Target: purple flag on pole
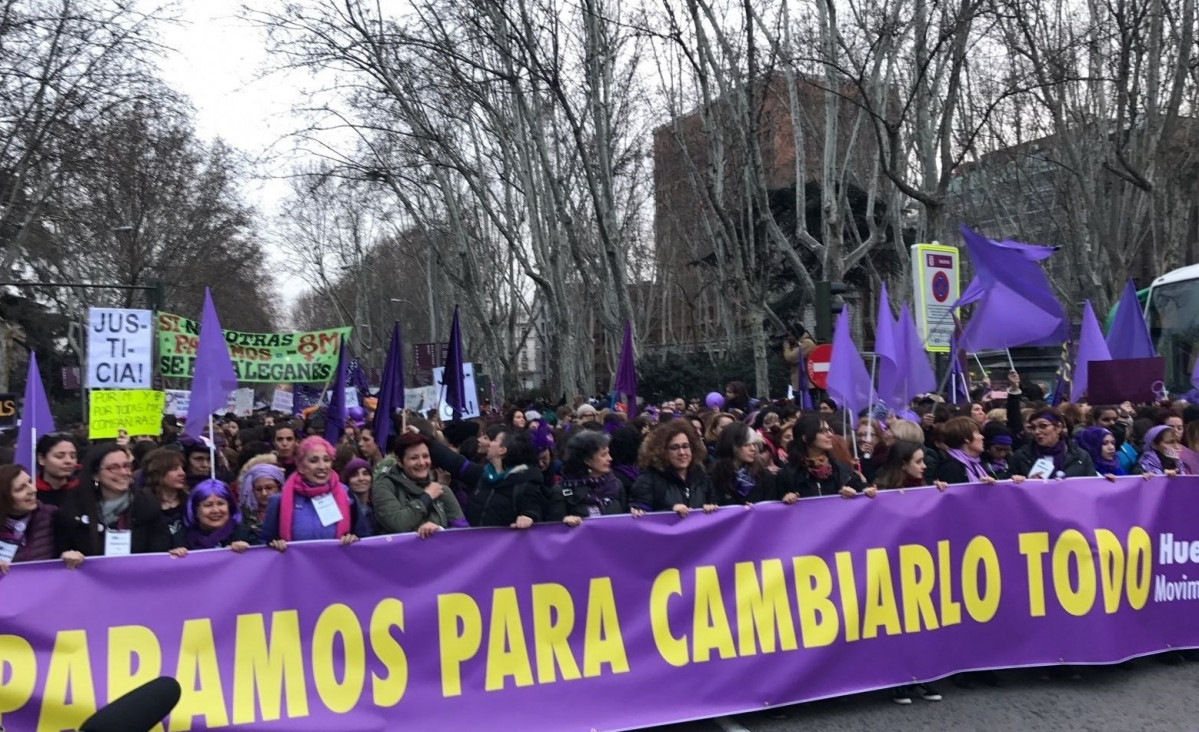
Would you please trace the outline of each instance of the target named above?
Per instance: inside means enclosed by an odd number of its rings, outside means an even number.
[[[336,374],[327,410],[323,436],[331,445],[337,445],[344,431],[347,416],[346,399],[348,357],[346,339],[342,337],[339,352]]]
[[[14,458],[14,464],[23,466],[32,475],[36,475],[37,464],[35,453],[37,440],[55,430],[52,417],[37,363],[36,353],[30,349],[26,382]]]
[[[959,340],[959,347],[968,352],[1024,345],[1058,345],[1068,338],[1068,329],[1065,312],[1055,298],[1043,270],[1027,253],[1030,244],[1019,248],[994,242],[963,226],[961,231],[977,274],[966,294],[977,299],[960,298],[954,306],[975,302],[974,311]]]
[[[206,288],[194,367],[190,399],[184,434],[196,439],[200,438],[210,415],[226,406],[230,392],[237,388],[237,378],[210,291]]]
[[[396,408],[405,408],[403,361],[403,344],[399,325],[397,320],[393,327],[393,331],[384,367],[372,429],[376,440],[385,446],[392,430],[392,416]]]
[[[908,399],[901,394],[903,382],[901,350],[896,325],[889,301],[887,285],[883,283],[880,290],[876,325],[875,350],[877,357],[878,399],[895,410],[903,409]]]
[[[1152,358],[1157,355],[1146,323],[1133,281],[1129,278],[1124,289],[1107,336],[1106,342],[1112,359]]]
[[[1079,341],[1073,372],[1073,381],[1070,400],[1077,403],[1087,391],[1089,362],[1111,360],[1111,355],[1089,299],[1084,304]]]
[[[852,339],[849,323],[849,308],[847,305],[838,316],[832,344],[832,352],[827,383],[827,392],[837,403],[853,415],[870,406],[872,387],[869,374],[858,350]]]
[[[627,416],[631,418],[635,415],[636,405],[636,387],[635,354],[631,321],[626,321],[619,360],[613,388],[619,400],[622,396],[627,400]]]
[[[456,304],[454,311],[449,341],[443,374],[444,400],[451,408],[454,422],[460,420],[462,414],[466,409],[466,401],[463,365],[464,361],[459,318],[459,308]]]
[[[1057,251],[1058,247],[1049,247],[1018,242],[1011,240],[1004,240],[1000,242],[991,242],[996,246],[1016,251],[1031,262],[1041,262]],[[976,275],[963,292],[953,307],[955,308],[975,303],[981,299],[985,293],[986,289],[985,283]]]
[[[936,377],[909,306],[905,305],[902,309],[896,331],[900,352],[899,370],[900,380],[896,394],[903,402],[897,406],[891,405],[896,409],[906,409],[912,398],[919,394],[936,391],[937,384]]]

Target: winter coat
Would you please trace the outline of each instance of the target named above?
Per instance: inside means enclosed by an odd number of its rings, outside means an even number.
[[[847,486],[857,490],[865,488],[865,484],[849,465],[831,458],[832,470],[829,477],[823,480],[817,480],[810,472],[806,466],[797,466],[790,464],[784,468],[778,477],[778,490],[780,497],[790,493],[796,493],[802,498],[837,495],[843,487]]]
[[[1060,471],[1063,477],[1093,477],[1097,474],[1091,456],[1083,450],[1068,443]],[[1018,475],[1026,477],[1039,458],[1035,451],[1035,444],[1028,444],[1015,451],[1009,459],[1008,463],[1011,475]]]
[[[707,474],[702,468],[694,465],[689,468],[686,481],[676,471],[645,470],[634,482],[630,492],[629,503],[631,507],[647,511],[671,511],[675,505],[682,504],[697,510],[705,505],[717,504],[717,497]]]
[[[59,555],[55,551],[54,516],[58,510],[57,506],[44,504],[39,501],[37,506],[29,515],[24,533],[19,541],[6,529],[3,519],[0,519],[0,542],[19,545],[13,563],[53,559]]]
[[[428,493],[405,475],[397,464],[393,468],[373,481],[371,494],[374,518],[382,534],[404,533],[416,531],[423,523],[430,522],[447,529],[459,521],[465,524],[465,517],[452,490],[445,486],[437,499],[431,498]]]
[[[84,492],[88,489],[80,488],[65,496],[59,510],[55,515],[56,554],[60,555],[66,551],[78,551],[86,556],[103,556],[105,549],[105,526],[101,523],[99,500],[87,501]],[[119,521],[119,529],[131,531],[131,554],[165,552],[171,548],[168,526],[158,500],[147,492],[132,489],[131,504]]]
[[[494,472],[493,466],[475,464],[440,442],[434,441],[429,448],[433,464],[472,487],[466,501],[465,516],[471,526],[510,526],[520,516],[525,516],[536,522],[543,520],[546,502],[544,476],[536,466],[517,465],[499,473]]]
[[[583,518],[604,515],[616,515],[628,513],[628,493],[619,476],[612,471],[598,478],[585,477],[565,477],[548,489],[548,499],[545,517],[545,521],[560,521],[567,516],[576,516]]]

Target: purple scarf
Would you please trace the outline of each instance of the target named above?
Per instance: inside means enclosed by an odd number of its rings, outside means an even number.
[[[979,457],[970,456],[961,449],[946,448],[946,454],[963,465],[965,467],[968,479],[972,482],[980,482],[984,479],[989,476]]]
[[[622,485],[620,481],[613,473],[609,472],[601,476],[574,477],[563,479],[561,486],[567,488],[574,488],[585,487],[587,494],[585,504],[593,506],[602,506],[609,502],[619,498]]]
[[[1065,440],[1063,436],[1053,447],[1045,448],[1033,442],[1033,447],[1034,453],[1038,458],[1045,457],[1053,458],[1055,470],[1060,470],[1063,465],[1067,447]]]
[[[1102,448],[1104,440],[1111,434],[1105,427],[1093,426],[1081,430],[1075,437],[1075,443],[1091,456],[1095,467],[1098,474],[1103,475],[1109,474],[1116,475],[1123,475],[1118,459],[1114,457],[1110,460],[1103,460],[1102,455]]]
[[[229,539],[235,528],[235,523],[231,518],[221,527],[211,531],[205,531],[197,525],[188,527],[186,531],[186,539],[187,547],[192,550],[198,550],[218,548]]]
[[[612,471],[617,472],[626,477],[630,482],[634,482],[640,476],[641,472],[640,468],[635,465],[612,465]]]

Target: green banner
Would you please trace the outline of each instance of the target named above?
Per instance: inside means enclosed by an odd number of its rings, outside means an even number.
[[[233,365],[239,382],[305,383],[326,382],[333,377],[337,364],[340,339],[350,337],[351,327],[318,331],[290,333],[252,333],[224,330]],[[199,322],[168,313],[158,312],[156,317],[161,375],[166,378],[192,378],[199,331]]]

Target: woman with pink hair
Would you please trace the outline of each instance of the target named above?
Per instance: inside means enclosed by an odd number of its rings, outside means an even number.
[[[358,512],[346,489],[332,468],[335,449],[323,437],[313,436],[302,441],[296,451],[296,471],[284,482],[281,492],[270,497],[261,531],[262,540],[277,551],[284,551],[288,542],[324,539],[338,539],[344,545],[357,541]]]

